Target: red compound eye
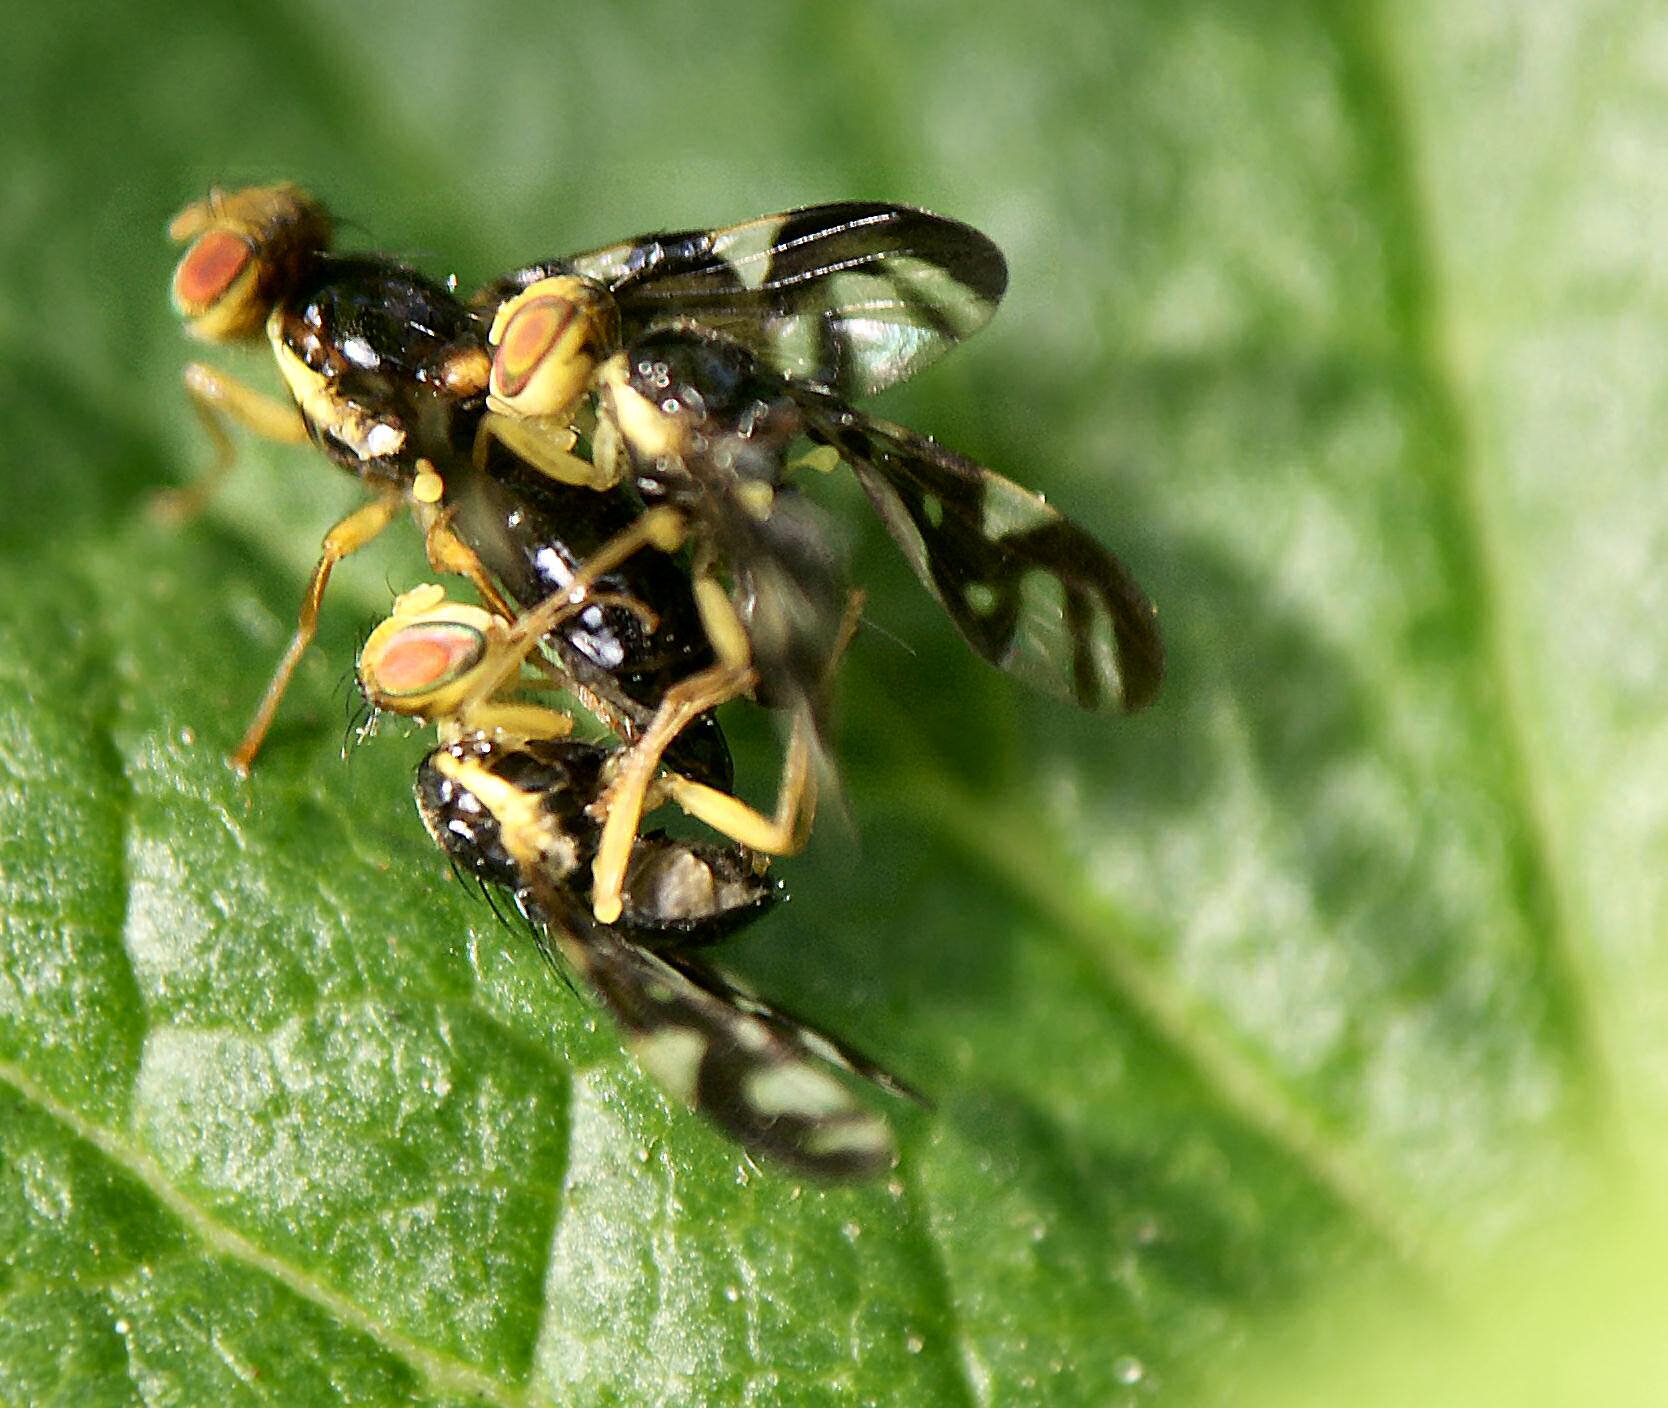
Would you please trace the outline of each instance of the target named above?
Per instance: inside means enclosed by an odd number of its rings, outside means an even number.
[[[206,233],[196,241],[181,260],[176,270],[173,285],[174,301],[179,308],[188,313],[202,312],[217,302],[253,259],[253,250],[245,240],[227,231],[214,230]]]
[[[400,632],[385,648],[375,662],[375,684],[378,691],[392,697],[422,693],[438,687],[474,665],[482,653],[484,642],[477,631],[460,623],[436,623],[426,626],[415,626]]]
[[[551,349],[573,320],[576,309],[570,300],[557,297],[543,297],[533,299],[515,311],[506,328],[494,359],[493,372],[494,389],[500,396],[513,397],[522,392]]]

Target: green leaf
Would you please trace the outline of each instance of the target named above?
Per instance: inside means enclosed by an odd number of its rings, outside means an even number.
[[[1524,1233],[1604,1202],[1619,1169],[1647,1182],[1662,1163],[1668,746],[1663,728],[1664,356],[1658,24],[1622,6],[1327,5],[710,6],[184,4],[17,14],[1,111],[0,354],[10,468],[0,526],[0,1400],[21,1403],[1130,1403],[1234,1395],[1245,1373],[1335,1383],[1313,1344],[1282,1361],[1286,1318],[1388,1303],[1339,1335],[1360,1371],[1392,1384],[1401,1324],[1507,1299],[1547,1341],[1559,1333],[1555,1274],[1476,1271]],[[827,1189],[756,1169],[634,1067],[605,1019],[448,874],[408,802],[415,736],[340,755],[355,634],[427,570],[409,531],[343,569],[321,635],[250,783],[222,767],[288,634],[319,537],[357,492],[313,453],[255,445],[206,517],[175,530],[146,517],[151,491],[189,478],[209,452],[177,384],[190,349],[167,309],[166,217],[213,181],[295,178],[355,222],[349,238],[474,282],[517,262],[624,237],[848,196],[910,200],[974,222],[1009,253],[1013,286],[992,328],[884,408],[1040,490],[1120,551],[1160,604],[1173,665],[1157,705],[1126,723],[1035,700],[966,655],[848,484],[831,484],[870,603],[843,685],[843,798],[788,876],[795,902],[733,946],[734,966],[767,992],[876,1053],[936,1097],[932,1114],[899,1113],[904,1161],[879,1187]],[[1657,1245],[1662,1220],[1620,1205],[1573,1276],[1565,1350],[1647,1367],[1664,1288],[1611,1246]],[[1508,1393],[1497,1319],[1449,1318],[1441,1361],[1474,1402]],[[769,795],[775,744],[740,717],[749,789]],[[270,385],[258,355],[213,360]]]

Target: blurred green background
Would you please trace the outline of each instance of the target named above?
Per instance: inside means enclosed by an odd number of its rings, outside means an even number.
[[[1393,1403],[1409,1362],[1433,1361],[1424,1399],[1497,1401],[1503,1362],[1551,1404],[1566,1380],[1538,1364],[1635,1366],[1660,1318],[1659,1216],[1622,1195],[1662,1167],[1667,789],[1662,207],[1668,200],[1668,28],[1635,6],[1040,1],[1022,6],[325,5],[102,7],[72,3],[10,13],[0,120],[0,370],[6,502],[0,513],[0,1399],[20,1403],[1087,1403],[1293,1401],[1330,1372],[1316,1343]],[[969,220],[1006,250],[1013,283],[993,327],[881,407],[1041,491],[1119,551],[1159,603],[1173,665],[1158,704],[1131,722],[1085,717],[1026,694],[968,656],[848,485],[832,487],[870,603],[842,685],[843,804],[786,874],[794,902],[735,946],[735,968],[932,1091],[936,1112],[900,1115],[904,1161],[882,1187],[828,1191],[755,1169],[639,1074],[602,1020],[449,876],[410,812],[409,772],[424,744],[392,736],[340,759],[355,639],[425,569],[408,532],[349,565],[255,779],[239,785],[221,765],[291,627],[305,570],[355,488],[309,453],[248,445],[235,481],[198,523],[168,531],[145,518],[151,490],[190,478],[209,453],[177,383],[189,349],[168,311],[166,218],[210,183],[297,179],[351,220],[344,242],[396,251],[468,285],[512,264],[627,236],[851,196],[909,201]],[[750,734],[747,777],[768,793],[774,744]],[[268,385],[259,356],[214,359]]]

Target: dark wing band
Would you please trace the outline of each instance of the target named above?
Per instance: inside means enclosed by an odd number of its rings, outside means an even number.
[[[622,313],[624,340],[668,320],[686,318],[732,337],[773,370],[849,397],[865,397],[911,376],[987,323],[1007,287],[1004,256],[988,238],[968,225],[910,207],[870,202],[842,202],[765,216],[726,228],[647,235],[506,276],[496,287],[513,289],[538,272],[570,272],[592,279],[613,291]]]
[[[1034,687],[1092,710],[1136,710],[1151,701],[1163,677],[1163,654],[1153,606],[1121,563],[1089,534],[1051,508],[1042,497],[904,427],[865,417],[812,390],[795,391],[806,413],[808,434],[835,449],[852,467],[887,528],[973,649],[990,662]]]

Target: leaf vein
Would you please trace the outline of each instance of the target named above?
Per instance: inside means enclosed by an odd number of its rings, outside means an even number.
[[[158,1162],[117,1132],[87,1119],[46,1090],[13,1062],[0,1061],[0,1079],[36,1108],[146,1187],[198,1240],[216,1254],[273,1279],[301,1299],[310,1302],[407,1365],[438,1392],[464,1395],[506,1408],[525,1408],[535,1400],[465,1363],[431,1349],[381,1323],[360,1304],[327,1285],[319,1277],[276,1256],[217,1218],[173,1182]]]

